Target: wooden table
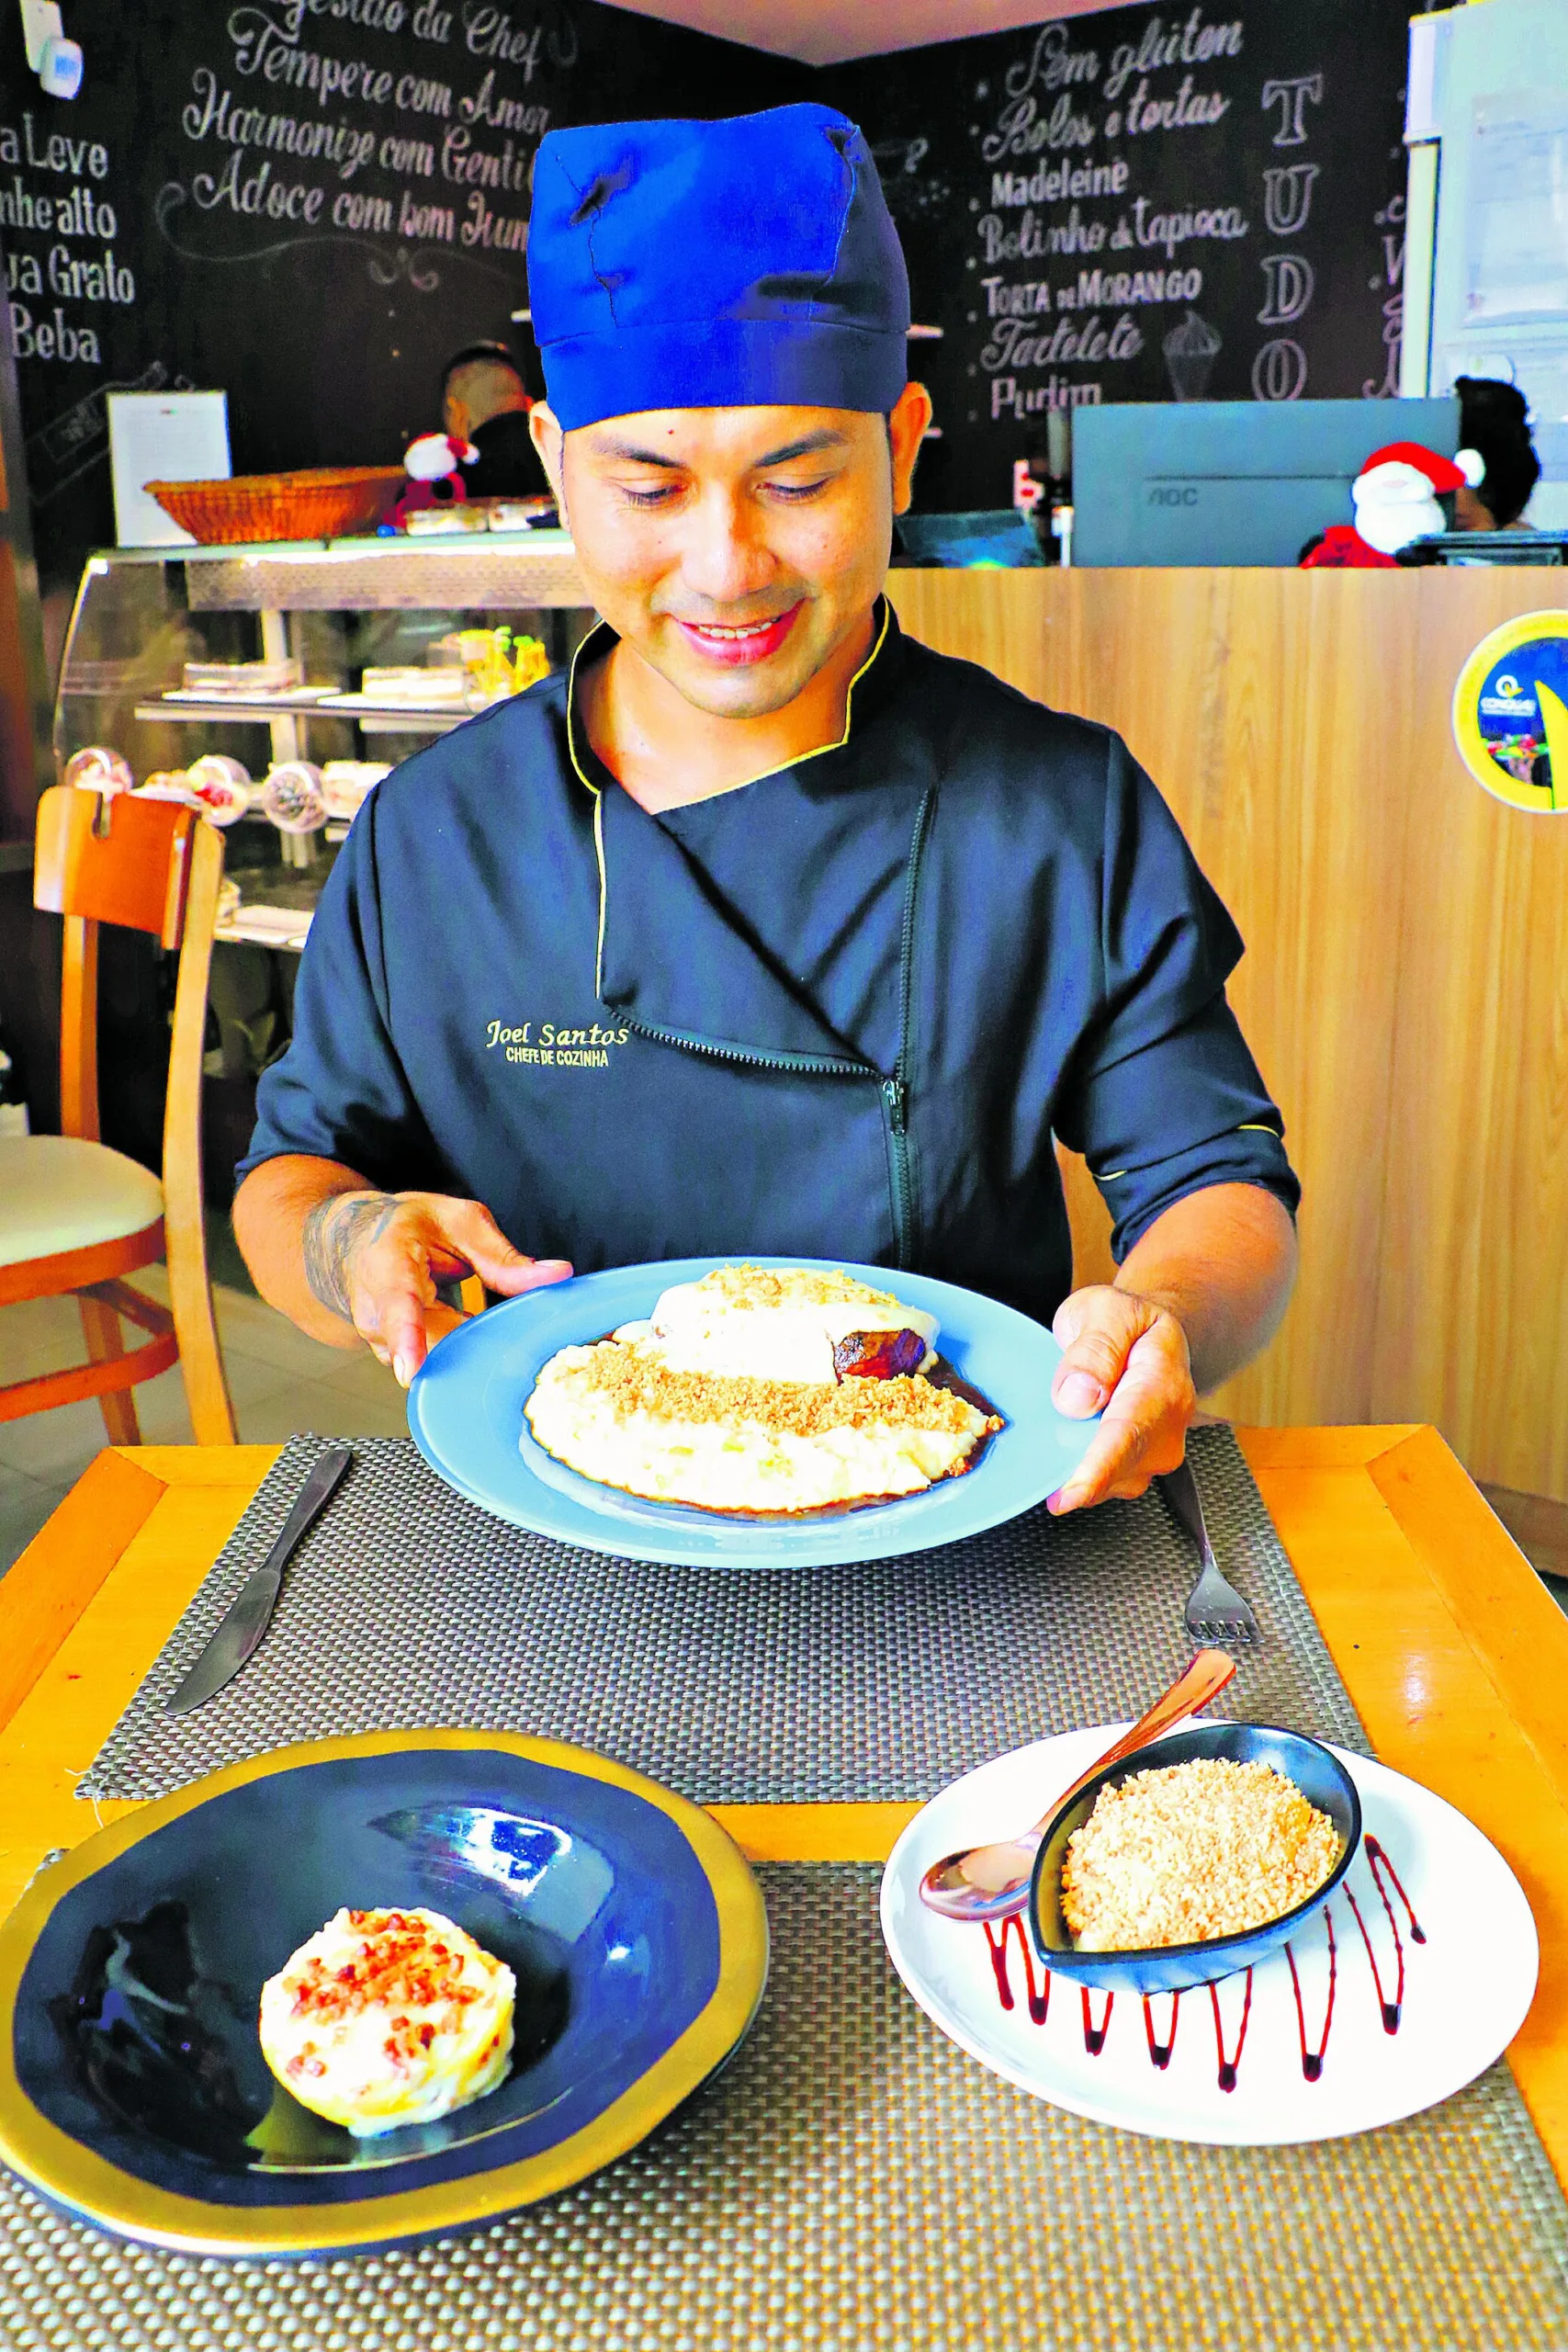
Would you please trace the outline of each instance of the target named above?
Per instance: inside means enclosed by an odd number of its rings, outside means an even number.
[[[1568,2187],[1568,1618],[1563,1617],[1435,1430],[1418,1427],[1238,1430],[1245,1453],[1333,1656],[1381,1758],[1460,1805],[1495,1842],[1519,1876],[1533,1906],[1542,1943],[1540,1989],[1508,2057],[1560,2179]],[[73,1791],[277,1454],[276,1447],[106,1449],[0,1585],[0,1913],[8,1908],[49,1850],[72,1846],[130,1804],[82,1804]],[[886,1804],[714,1807],[752,1860],[882,1860],[916,1806]]]

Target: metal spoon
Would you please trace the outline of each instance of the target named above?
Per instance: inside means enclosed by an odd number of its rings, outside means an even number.
[[[1042,1819],[1020,1837],[956,1851],[931,1866],[922,1877],[919,1891],[925,1905],[946,1917],[971,1922],[1000,1919],[1025,1908],[1035,1856],[1044,1832],[1066,1804],[1101,1770],[1151,1741],[1181,1719],[1202,1709],[1236,1674],[1236,1659],[1214,1648],[1199,1650],[1183,1674],[1131,1728],[1055,1799]]]

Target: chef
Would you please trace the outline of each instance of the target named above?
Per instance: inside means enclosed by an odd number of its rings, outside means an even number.
[[[261,1294],[322,1340],[368,1344],[407,1383],[439,1328],[436,1285],[471,1269],[502,1295],[606,1265],[709,1253],[796,1254],[912,1268],[978,1289],[1050,1322],[1066,1349],[1053,1391],[1063,1410],[1105,1417],[1056,1510],[1136,1492],[1179,1459],[1196,1396],[1247,1361],[1277,1326],[1293,1278],[1295,1185],[1273,1106],[1224,999],[1242,943],[1156,790],[1118,739],[906,639],[883,592],[894,514],[906,510],[931,401],[907,376],[908,282],[897,238],[861,131],[830,108],[805,103],[732,121],[639,121],[550,132],[538,152],[529,246],[531,308],[547,386],[530,424],[599,615],[570,668],[407,761],[367,803],[325,888],[299,972],[291,1048],[264,1078],[234,1225]],[[1077,1289],[1052,1134],[1085,1154],[1114,1216],[1115,1283]]]

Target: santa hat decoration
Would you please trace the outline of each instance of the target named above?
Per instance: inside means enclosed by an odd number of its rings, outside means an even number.
[[[417,481],[434,481],[454,474],[459,465],[470,465],[477,461],[479,452],[474,445],[462,438],[443,433],[433,433],[417,438],[409,445],[402,462],[411,479]]]
[[[1414,442],[1395,442],[1375,450],[1366,460],[1352,487],[1358,533],[1371,546],[1391,556],[1417,537],[1442,532],[1446,520],[1438,497],[1478,485],[1485,471],[1484,461],[1475,450],[1463,449],[1451,460]]]
[[[1391,503],[1456,492],[1463,486],[1476,487],[1484,475],[1485,464],[1479,453],[1472,449],[1461,450],[1453,461],[1413,442],[1396,442],[1379,448],[1366,459],[1351,492],[1359,505],[1367,497]]]

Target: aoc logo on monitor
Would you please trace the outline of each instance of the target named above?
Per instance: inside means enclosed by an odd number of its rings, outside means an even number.
[[[1538,813],[1568,812],[1568,611],[1523,615],[1483,638],[1464,663],[1455,689],[1452,721],[1456,745],[1470,773],[1488,792],[1514,807]]]
[[[1148,504],[1163,508],[1184,508],[1195,506],[1199,500],[1199,491],[1194,483],[1156,483],[1150,485],[1147,500]]]

